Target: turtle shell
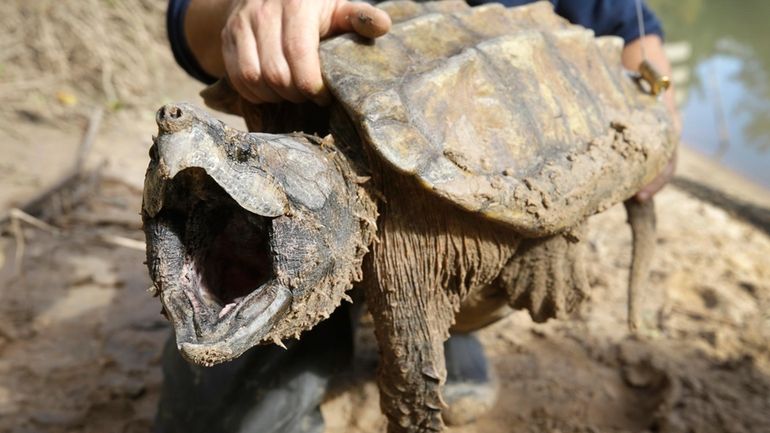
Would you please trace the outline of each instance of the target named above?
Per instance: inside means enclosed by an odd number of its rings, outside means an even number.
[[[327,85],[358,128],[361,139],[394,169],[412,176],[426,188],[465,209],[510,226],[525,235],[541,236],[569,229],[588,216],[628,198],[654,178],[672,156],[677,141],[668,115],[662,102],[640,90],[621,65],[622,39],[614,37],[594,37],[593,32],[556,16],[549,1],[510,9],[496,3],[472,8],[459,1],[424,3],[400,1],[381,4],[395,23],[390,33],[374,41],[347,34],[321,43],[322,70]]]

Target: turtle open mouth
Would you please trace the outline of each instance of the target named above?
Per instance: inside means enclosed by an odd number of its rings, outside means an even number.
[[[362,228],[372,226],[373,215],[364,220],[356,216],[372,210],[362,205],[359,189],[346,179],[345,163],[303,135],[248,133],[236,131],[191,105],[182,103],[165,105],[157,111],[158,136],[154,138],[144,184],[142,213],[147,244],[147,263],[154,287],[175,330],[178,349],[186,359],[200,365],[211,365],[233,359],[257,344],[297,336],[328,316],[344,298],[354,279],[360,279],[360,266],[370,238],[363,239]]]
[[[185,226],[186,258],[181,279],[184,289],[213,312],[219,310],[217,317],[221,318],[234,309],[237,304],[268,281],[272,275],[272,261],[269,252],[269,239],[270,219],[249,213],[230,203],[199,201],[191,206]]]
[[[167,315],[174,326],[179,348],[185,356],[197,363],[208,365],[234,358],[250,347],[259,342],[281,316],[290,302],[290,291],[276,283],[271,242],[273,218],[258,215],[244,209],[201,168],[188,168],[178,173],[169,183],[164,194],[163,207],[156,216],[144,221],[148,239],[148,256],[152,276]]]

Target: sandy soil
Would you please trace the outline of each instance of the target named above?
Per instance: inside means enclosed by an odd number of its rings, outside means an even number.
[[[501,385],[499,402],[490,414],[468,426],[451,428],[450,432],[619,432],[623,431],[720,432],[770,432],[770,229],[731,207],[732,214],[693,195],[719,202],[686,186],[697,183],[697,170],[687,168],[681,180],[658,197],[659,239],[651,285],[644,299],[644,332],[641,338],[628,337],[625,327],[625,285],[631,237],[620,207],[592,219],[589,246],[590,275],[593,286],[591,298],[573,320],[535,324],[519,312],[481,332]],[[159,314],[160,304],[145,291],[149,285],[142,252],[110,243],[115,236],[142,241],[139,218],[140,190],[150,133],[154,130],[151,110],[108,116],[88,161],[91,168],[99,168],[100,176],[80,183],[75,194],[60,196],[50,204],[48,221],[61,230],[55,233],[22,224],[25,243],[20,273],[15,272],[18,243],[8,231],[0,241],[0,432],[148,432],[160,388],[159,353],[169,327]],[[19,121],[14,130],[24,132],[0,141],[0,151],[7,155],[38,143],[31,155],[44,153],[51,167],[35,166],[35,158],[2,161],[5,168],[0,176],[6,207],[54,177],[56,168],[66,164],[81,133],[78,127],[65,128]],[[369,346],[358,351],[359,369],[340,379],[323,407],[328,432],[384,432],[371,370],[375,354]],[[764,191],[754,193],[753,210],[767,218]],[[733,199],[711,188],[723,203],[743,203],[753,197]],[[716,186],[741,188],[737,181],[722,181]],[[684,151],[685,166],[698,158]]]

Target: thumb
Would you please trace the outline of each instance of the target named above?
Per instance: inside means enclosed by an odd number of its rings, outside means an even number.
[[[351,2],[347,0],[338,1],[332,16],[330,33],[335,34],[349,32],[354,32],[364,37],[371,38],[375,38],[384,35],[390,30],[391,24],[391,20],[388,14],[384,11],[364,2]]]

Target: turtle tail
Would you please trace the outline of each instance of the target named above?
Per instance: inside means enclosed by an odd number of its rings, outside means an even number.
[[[655,242],[655,212],[653,198],[642,202],[632,198],[624,202],[627,214],[628,222],[631,228],[633,241],[631,266],[629,275],[628,290],[628,328],[633,334],[637,331],[639,322],[638,313],[639,296],[647,283],[650,265],[654,250]]]

